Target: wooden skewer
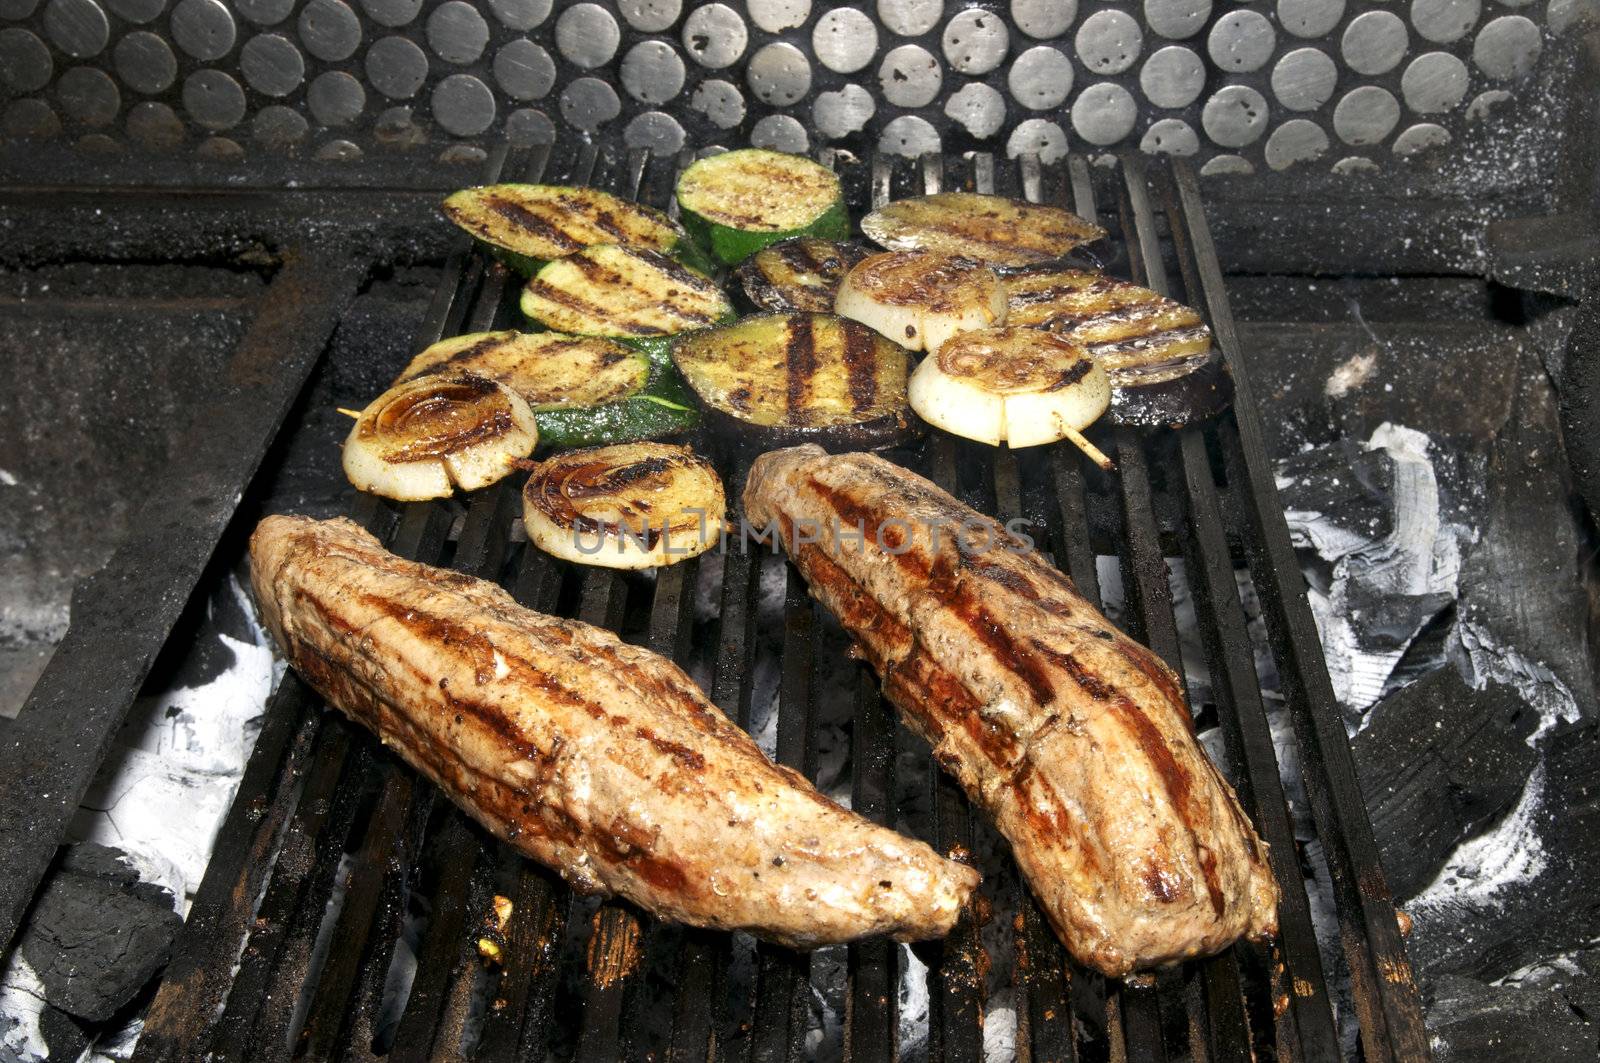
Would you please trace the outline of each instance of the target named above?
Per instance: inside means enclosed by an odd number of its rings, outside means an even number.
[[[361,411],[340,407],[336,407],[335,411],[353,419],[359,419],[361,416]]]
[[[1116,468],[1114,462],[1091,442],[1079,431],[1067,425],[1063,425],[1066,437],[1103,470],[1107,472],[1114,472]]]

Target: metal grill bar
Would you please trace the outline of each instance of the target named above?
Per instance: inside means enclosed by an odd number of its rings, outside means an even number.
[[[1430,1055],[1416,984],[1400,937],[1394,906],[1382,871],[1336,703],[1274,485],[1250,384],[1237,355],[1237,336],[1193,169],[1180,160],[1175,166],[1176,206],[1213,327],[1232,364],[1236,393],[1235,414],[1217,428],[1229,470],[1229,498],[1248,515],[1247,555],[1263,604],[1302,757],[1303,776],[1317,832],[1324,845],[1340,912],[1342,942],[1351,973],[1367,1058],[1424,1059]]]
[[[759,945],[753,1000],[727,1006],[733,935],[663,929],[623,902],[577,907],[559,879],[493,842],[363,734],[322,713],[292,678],[278,694],[139,1049],[139,1059],[188,1059],[209,1043],[239,1058],[417,1059],[462,1056],[472,1017],[488,995],[472,1055],[478,1059],[544,1058],[552,1046],[579,1059],[803,1059],[812,985],[810,956]],[[1165,557],[1173,549],[1187,560],[1233,779],[1274,853],[1274,869],[1285,889],[1281,955],[1249,946],[1137,985],[1113,985],[1072,965],[1025,888],[1005,880],[984,890],[1017,913],[1018,1036],[1031,1060],[1241,1060],[1264,1048],[1287,1060],[1337,1058],[1337,1045],[1235,579],[1224,504],[1251,506],[1245,554],[1272,626],[1301,727],[1330,748],[1338,724],[1301,672],[1321,663],[1278,591],[1298,587],[1266,518],[1276,504],[1244,390],[1239,417],[1169,437],[1097,430],[1120,462],[1115,477],[1091,469],[1066,445],[1018,455],[931,436],[918,463],[962,499],[1002,518],[1043,513],[1050,547],[1084,594],[1097,601],[1096,552],[1114,551],[1127,578],[1129,626],[1177,669],[1181,664]],[[722,584],[710,696],[727,715],[749,726],[761,557],[737,549],[659,571],[653,587],[601,570],[581,572],[513,539],[517,491],[504,483],[466,501],[404,506],[392,548],[495,580],[506,570],[516,599],[543,612],[573,612],[685,661],[693,646],[692,595],[699,567],[717,564]],[[1236,343],[1192,181],[1183,171],[1156,214],[1142,170],[1092,170],[1081,158],[1051,169],[1025,158],[1012,170],[983,155],[949,163],[961,186],[1056,200],[1070,188],[1080,214],[1097,217],[1095,194],[1112,207],[1133,278],[1168,291],[1173,260],[1190,300],[1204,290],[1219,343],[1232,359]],[[981,927],[968,915],[943,945],[917,948],[930,967],[929,1060],[980,1059],[988,988]],[[778,760],[814,776],[816,671],[827,666],[815,608],[792,566],[786,576],[778,718]],[[1368,1058],[1426,1058],[1398,1036],[1416,1005],[1393,980],[1405,956],[1373,933],[1371,906],[1340,905],[1347,954],[1370,957],[1356,988]],[[845,1052],[852,1061],[894,1058],[899,948],[881,939],[849,948]],[[865,666],[855,665],[852,799],[863,815],[893,823],[895,723]],[[418,343],[514,321],[512,280],[480,257],[460,255],[447,273]],[[661,203],[684,159],[612,158],[591,147],[504,163],[550,180],[607,185]],[[1370,835],[1350,792],[1325,796],[1316,828],[1351,883],[1371,884]],[[971,848],[981,826],[960,791],[929,763],[934,840],[940,849]],[[429,914],[391,1048],[379,1016],[408,912],[424,902]],[[946,160],[934,156],[911,168],[874,157],[867,175],[872,200],[946,187]],[[514,899],[506,967],[484,973],[472,945],[496,891]],[[557,1018],[562,964],[580,964],[577,1016]],[[749,457],[722,463],[735,520]],[[1266,981],[1281,958],[1287,1010],[1277,1019]],[[370,527],[386,527],[394,511],[367,498],[357,510]],[[669,1032],[654,1031],[640,1018],[673,1008]],[[322,912],[342,884],[342,908],[326,928]],[[227,967],[250,941],[231,996]],[[1228,460],[1225,484],[1212,470],[1214,449]],[[576,1031],[575,1042],[550,1043],[556,1025]],[[1306,773],[1330,772],[1322,755],[1306,758]],[[568,919],[592,910],[593,920],[568,930]],[[249,932],[256,895],[264,924]],[[320,928],[327,959],[312,963]],[[453,557],[445,533],[460,522]],[[1170,254],[1158,221],[1169,221]]]

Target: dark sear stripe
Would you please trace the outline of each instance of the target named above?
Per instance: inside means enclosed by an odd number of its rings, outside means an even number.
[[[789,322],[785,355],[786,371],[786,421],[793,424],[803,423],[806,419],[806,411],[818,360],[812,318],[807,315],[798,315]]]
[[[1195,826],[1206,818],[1206,810],[1196,807],[1192,776],[1187,768],[1175,757],[1164,736],[1145,712],[1112,683],[1104,679],[1071,653],[1064,653],[1036,638],[1031,640],[1033,647],[1067,672],[1085,694],[1113,712],[1117,720],[1136,742],[1157,774],[1178,817],[1190,830],[1193,843],[1200,858],[1202,871],[1213,909],[1220,918],[1225,906],[1216,872],[1215,858],[1199,841]]]
[[[529,282],[528,289],[538,296],[596,321],[610,321],[607,310],[572,293],[536,278]],[[660,334],[660,329],[628,321],[612,321],[618,331],[629,335],[644,336]]]
[[[877,334],[868,327],[847,321],[840,324],[844,340],[843,356],[853,413],[858,415],[874,406],[878,397],[878,368],[876,356]]]
[[[621,225],[609,211],[602,209],[595,209],[589,215],[589,220],[598,228],[615,238],[617,243],[628,243],[633,236],[625,227]]]
[[[1090,372],[1094,363],[1088,359],[1081,359],[1064,371],[1057,380],[1048,387],[1045,391],[1056,391],[1067,387],[1080,380]]]
[[[693,288],[697,292],[711,294],[717,290],[714,284],[707,278],[685,267],[668,256],[652,250],[637,249],[630,252],[658,270],[674,282]]]
[[[434,364],[425,367],[403,379],[410,379],[444,372],[497,348],[507,342],[503,337],[483,338],[448,355]]]
[[[513,201],[492,197],[487,200],[487,207],[514,225],[567,251],[576,251],[586,246],[552,224],[544,217]]]
[[[795,239],[778,243],[773,249],[775,253],[794,273],[803,275],[824,272],[824,264],[812,256],[804,239]],[[789,278],[776,278],[780,283]]]

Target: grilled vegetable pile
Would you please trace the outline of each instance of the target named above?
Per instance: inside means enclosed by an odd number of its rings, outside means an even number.
[[[893,202],[862,218],[862,233],[885,251],[852,240],[838,176],[810,159],[754,148],[714,154],[685,168],[675,188],[682,225],[667,214],[592,188],[504,183],[467,189],[447,197],[442,211],[528,280],[519,303],[532,331],[487,332],[449,338],[418,354],[389,390],[361,413],[345,447],[345,468],[356,486],[399,498],[429,498],[494,482],[541,443],[547,450],[627,444],[690,432],[702,423],[746,443],[768,447],[811,441],[853,449],[903,444],[929,425],[994,446],[1026,447],[1068,438],[1105,467],[1110,463],[1082,434],[1102,414],[1121,424],[1176,425],[1217,413],[1232,396],[1226,367],[1198,313],[1156,293],[1061,261],[1072,250],[1106,233],[1062,208],[961,191]],[[618,527],[654,506],[647,496],[617,496]],[[739,320],[722,280],[735,279],[758,314]],[[692,481],[686,450],[652,491]],[[661,458],[648,450],[613,456],[620,470]],[[623,550],[618,563],[661,564],[660,553]]]

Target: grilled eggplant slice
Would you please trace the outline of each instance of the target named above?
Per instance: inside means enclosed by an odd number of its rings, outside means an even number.
[[[538,464],[523,491],[524,519],[529,539],[546,552],[569,561],[608,568],[639,569],[675,563],[704,552],[719,540],[727,511],[724,488],[712,465],[686,447],[654,443],[632,443],[563,452]]]
[[[531,333],[504,331],[466,335],[437,343],[414,358],[399,380],[403,381],[444,372],[465,372],[499,381],[520,395],[534,411],[541,443],[558,448],[633,441],[690,431],[699,425],[700,416],[664,354],[652,355],[608,339],[549,332]]]
[[[674,346],[673,357],[682,375],[704,405],[712,423],[768,447],[808,441],[860,448],[892,445],[914,436],[918,428],[907,407],[908,352],[861,323],[826,314],[775,313],[750,316],[733,325],[683,336]]]
[[[519,301],[524,315],[554,331],[611,338],[652,353],[664,353],[669,344],[664,338],[731,320],[735,312],[727,297],[711,279],[659,253],[609,245],[596,245],[545,265],[527,284]]]
[[[677,197],[685,226],[723,263],[736,266],[763,247],[799,235],[841,240],[849,234],[849,219],[838,177],[829,169],[805,157],[756,148],[729,151],[697,161],[682,172],[677,185]]]
[[[534,274],[545,262],[570,255],[588,246],[605,243],[701,259],[685,230],[663,213],[597,189],[551,185],[501,184],[464,189],[448,197],[440,208],[447,218],[481,242],[489,252],[526,277]]]
[[[966,332],[951,340],[920,364],[911,379],[909,391],[912,407],[924,420],[950,433],[996,446],[1005,443],[1014,448],[1034,446],[1069,438],[1078,444],[1083,430],[1106,412],[1111,388],[1105,372],[1083,348],[1042,330],[1010,327]]]
[[[853,241],[835,241],[809,237],[798,237],[779,242],[756,252],[739,267],[737,275],[747,296],[757,306],[768,311],[828,313],[833,310],[836,294],[845,274],[871,252],[863,245]]]
[[[926,251],[961,256],[999,267],[1018,267],[1055,260],[1078,246],[1105,237],[1105,230],[1064,209],[991,195],[959,192],[942,193],[896,201],[868,214],[861,222],[864,235],[887,249],[901,251]]]
[[[1222,356],[1213,346],[1211,332],[1196,311],[1160,294],[1126,281],[1085,270],[1029,270],[1005,278],[1009,324],[1047,329],[1085,347],[1107,371],[1113,390],[1109,419],[1116,423],[1150,426],[1179,425],[1205,419],[1225,409],[1232,399],[1232,383]]]
[[[469,375],[445,374],[419,377],[390,388],[361,412],[343,447],[343,470],[357,489],[407,502],[449,496],[455,487],[469,491],[494,483],[512,471],[515,460],[529,456],[539,440],[533,412],[516,392],[492,380]]]
[[[1002,325],[1006,318],[1006,293],[997,274],[987,266],[955,256],[918,252],[885,252],[866,257],[847,274],[835,299],[835,313],[865,323],[892,340],[913,350],[935,351],[952,336],[965,331]]]

